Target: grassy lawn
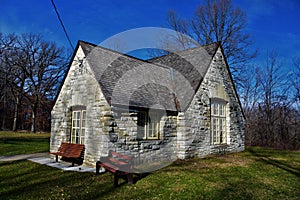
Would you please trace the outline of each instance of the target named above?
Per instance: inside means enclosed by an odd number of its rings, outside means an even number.
[[[0,131],[0,156],[5,156],[21,154],[35,153],[44,152],[48,152],[49,150],[49,142],[50,134],[48,133],[24,133],[16,132]]]
[[[26,161],[0,162],[0,199],[115,199],[299,199],[300,195],[300,153],[298,152],[273,150],[260,148],[247,148],[247,150],[241,153],[231,154],[221,157],[210,157],[203,159],[193,159],[185,161],[178,161],[167,167],[138,180],[136,184],[130,186],[123,184],[117,188],[113,188],[113,176],[108,173],[102,174],[97,176],[93,173],[88,173],[68,172]]]

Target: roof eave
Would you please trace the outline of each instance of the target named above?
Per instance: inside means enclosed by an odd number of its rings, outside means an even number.
[[[78,41],[72,56],[70,60],[66,71],[62,81],[59,88],[58,93],[57,93],[55,98],[53,102],[52,108],[52,110],[55,105],[57,101],[59,95],[63,86],[68,75],[70,69],[74,60],[74,58],[75,58],[80,45],[81,40],[80,42],[80,40]]]

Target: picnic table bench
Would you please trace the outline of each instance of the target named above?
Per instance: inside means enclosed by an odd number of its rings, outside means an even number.
[[[57,155],[56,156],[56,162],[58,162],[58,156],[62,156],[60,157],[65,158],[71,159],[72,163],[72,166],[74,166],[75,161],[80,161],[82,164],[82,162],[84,158],[84,154],[85,146],[82,144],[76,144],[72,143],[62,142],[57,152],[49,152],[49,154]]]
[[[108,155],[109,156],[101,157],[99,161],[96,162],[96,174],[99,174],[100,167],[104,168],[107,171],[113,174],[114,176],[114,187],[118,187],[118,181],[119,177],[124,178],[128,183],[129,184],[133,184],[133,169],[134,157],[132,156],[126,155],[110,150]]]

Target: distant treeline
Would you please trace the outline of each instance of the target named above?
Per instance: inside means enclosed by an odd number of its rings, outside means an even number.
[[[243,107],[246,117],[247,122],[246,127],[246,145],[261,146],[288,149],[300,149],[300,58],[294,58],[292,63],[294,71],[289,71],[283,67],[282,62],[276,52],[277,51],[270,51],[265,58],[266,64],[248,69],[246,79],[242,88],[240,88],[240,92],[243,102]]]
[[[50,131],[51,112],[52,106],[63,76],[65,74],[67,59],[66,51],[62,48],[58,47],[54,42],[49,42],[44,40],[41,35],[33,34],[28,34],[18,35],[12,34],[4,35],[0,33],[0,114],[0,128],[3,130],[9,129],[14,130],[29,130],[33,132],[40,131]]]

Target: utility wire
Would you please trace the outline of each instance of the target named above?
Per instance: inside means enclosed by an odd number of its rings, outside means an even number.
[[[69,37],[65,27],[61,18],[59,14],[55,4],[54,1],[55,0],[51,0],[51,2],[55,11],[59,21],[62,27],[66,37],[73,51],[75,51],[75,49]]]

